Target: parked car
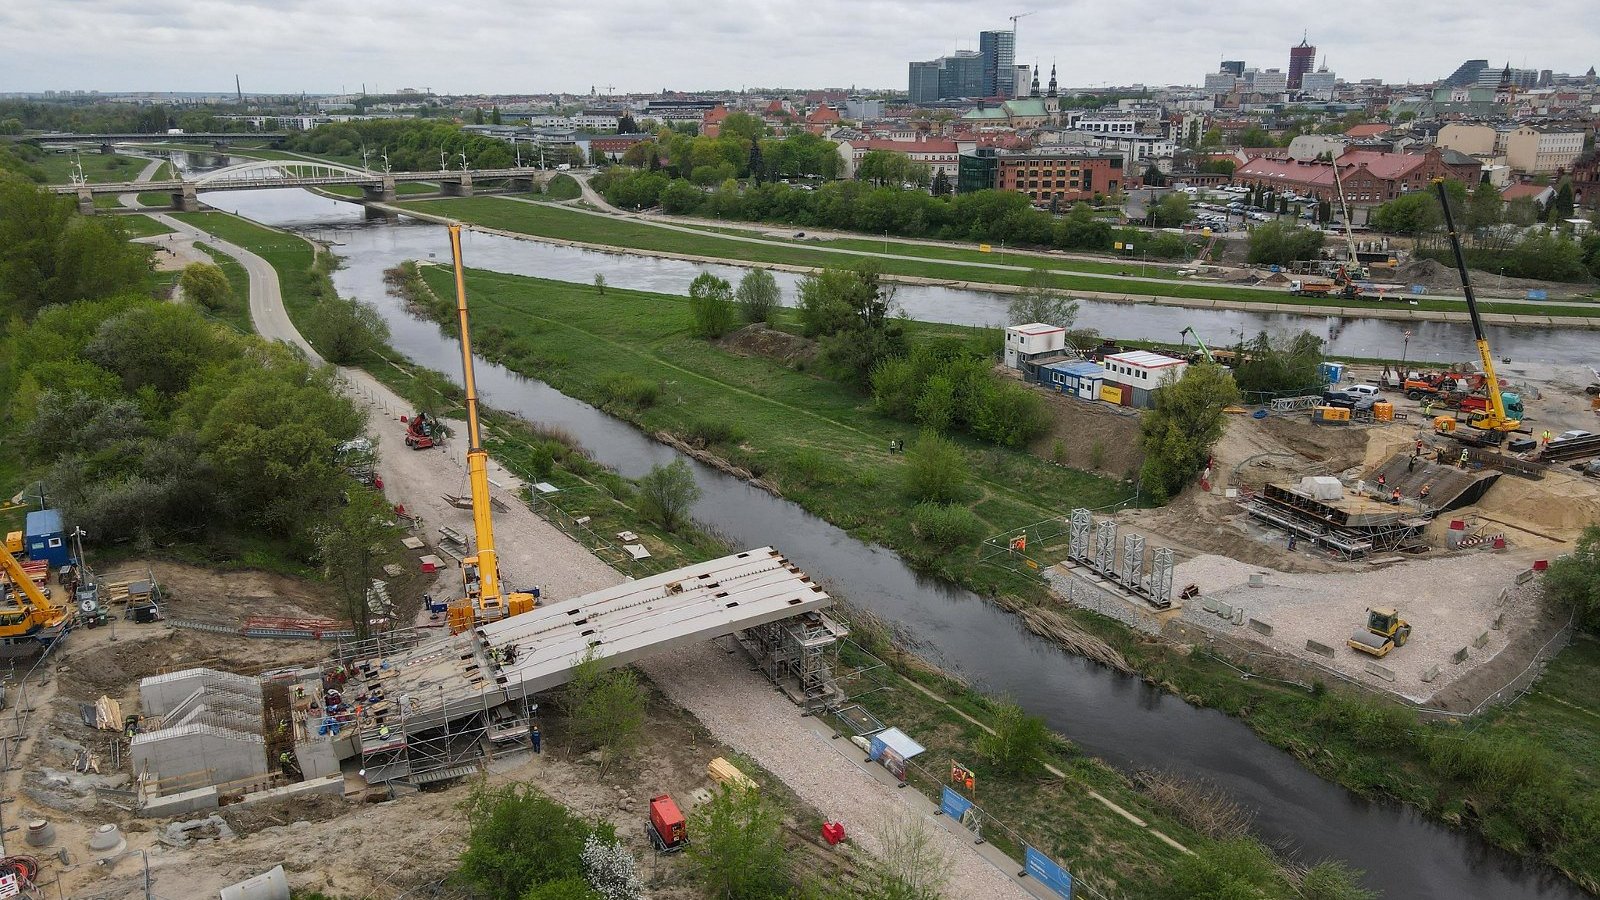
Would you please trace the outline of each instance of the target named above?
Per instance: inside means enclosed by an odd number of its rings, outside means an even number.
[[[1338,406],[1360,410],[1368,409],[1382,397],[1377,386],[1365,384],[1355,384],[1339,388],[1334,388],[1324,392],[1323,397],[1325,405]]]
[[[1593,436],[1591,432],[1579,429],[1565,431],[1555,438],[1551,442],[1569,440]]]

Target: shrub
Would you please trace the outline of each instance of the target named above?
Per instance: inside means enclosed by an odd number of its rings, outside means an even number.
[[[1039,755],[1047,743],[1048,733],[1042,719],[1027,713],[1015,702],[1007,700],[999,705],[990,722],[991,731],[980,735],[976,744],[978,752],[998,772],[1017,775],[1024,774],[1037,767]]]
[[[179,286],[184,298],[190,300],[211,311],[218,311],[227,306],[234,296],[231,284],[220,268],[208,263],[196,262],[185,267],[179,279]]]
[[[376,348],[388,339],[389,333],[387,326],[374,307],[355,299],[335,296],[324,297],[312,310],[309,319],[310,338],[321,354],[331,362],[345,364],[353,362],[368,351]]]
[[[687,849],[696,879],[701,883],[707,896],[735,900],[761,900],[786,896],[789,888],[780,811],[755,791],[738,787],[723,786],[712,799],[691,812],[689,829],[694,838]]]
[[[983,524],[971,510],[964,506],[922,502],[913,507],[910,514],[911,526],[917,538],[939,552],[948,552],[961,546],[976,542],[983,535]]]
[[[689,293],[689,304],[697,335],[708,338],[718,338],[732,329],[735,321],[735,309],[732,289],[728,282],[704,271],[691,282]]]
[[[638,874],[636,862],[631,854],[621,842],[616,840],[606,841],[597,835],[591,834],[585,844],[582,859],[589,885],[604,900],[640,900],[643,895],[643,886]]]
[[[659,383],[639,376],[625,373],[610,373],[602,379],[599,386],[603,398],[602,406],[610,407],[619,405],[642,409],[652,406],[659,398],[661,390]]]
[[[924,431],[906,452],[903,470],[905,492],[915,500],[948,503],[958,500],[963,493],[968,475],[967,463],[960,449],[952,442],[931,431]]]
[[[748,271],[742,278],[736,292],[736,299],[741,313],[746,321],[752,323],[763,323],[769,321],[772,315],[780,306],[781,292],[775,279],[769,271],[762,267]]]
[[[680,458],[666,465],[657,465],[638,482],[640,500],[639,513],[669,531],[674,530],[687,516],[689,511],[701,493],[687,464]]]
[[[471,829],[467,838],[467,848],[460,858],[460,875],[480,894],[490,900],[520,900],[532,887],[566,878],[582,879],[581,856],[586,839],[592,832],[613,840],[615,835],[609,826],[592,827],[530,785],[514,783],[497,786],[479,786],[464,803]]]
[[[744,437],[739,430],[730,423],[721,420],[697,419],[686,427],[686,436],[691,442],[703,447],[718,444],[734,445]]]

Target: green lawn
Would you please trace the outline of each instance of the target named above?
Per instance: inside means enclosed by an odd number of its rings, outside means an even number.
[[[527,235],[579,241],[623,248],[708,256],[736,263],[774,263],[821,268],[849,265],[861,258],[802,246],[776,246],[729,240],[711,232],[685,233],[630,220],[592,215],[553,205],[521,202],[502,198],[484,197],[420,201],[398,204],[412,210]],[[1110,279],[1088,275],[1054,275],[1050,281],[1061,290],[1084,290],[1122,295],[1227,300],[1248,303],[1289,303],[1305,306],[1340,308],[1350,301],[1296,297],[1285,291],[1237,288],[1187,282],[1160,283]],[[979,283],[1019,285],[1028,280],[1029,270],[979,268],[959,262],[930,258],[919,261],[883,258],[876,255],[885,273]],[[1600,306],[1528,305],[1482,302],[1481,311],[1525,315],[1600,316]],[[1463,303],[1426,298],[1412,310],[1463,312]],[[1063,260],[1060,267],[1071,266],[1076,260]],[[881,255],[881,244],[874,250]]]
[[[972,549],[944,555],[930,554],[909,531],[908,504],[901,492],[902,457],[887,452],[891,439],[914,441],[917,428],[874,413],[870,397],[837,382],[805,374],[768,361],[732,355],[690,334],[690,317],[684,297],[610,289],[600,302],[591,286],[472,271],[469,286],[478,350],[526,374],[544,379],[563,392],[604,407],[644,429],[691,436],[708,424],[729,425],[734,435],[717,441],[713,452],[777,484],[785,496],[862,539],[901,550],[925,567],[982,591],[1039,591],[1037,582],[979,564]],[[1133,492],[1126,485],[1048,463],[1026,453],[966,442],[964,448],[974,475],[969,505],[992,534],[1042,520],[1074,506],[1100,507],[1127,498]],[[660,400],[642,408],[609,397],[604,381],[621,375],[662,385]],[[454,290],[444,267],[425,267],[425,278],[437,297]]]
[[[138,201],[145,206],[162,207],[169,207],[173,205],[172,194],[164,192],[142,192],[137,195]]]
[[[78,153],[46,151],[35,164],[44,172],[49,184],[66,184],[71,182],[75,175],[74,163],[81,163],[84,177],[92,183],[131,181],[143,170],[146,160],[119,154],[102,154],[96,151]]]
[[[305,314],[316,302],[308,289],[306,275],[315,257],[312,245],[300,237],[261,226],[244,219],[223,212],[172,213],[175,218],[214,234],[227,241],[247,248],[261,256],[277,270],[286,308],[292,319]]]
[[[233,290],[233,296],[226,307],[217,311],[206,311],[207,316],[222,322],[237,331],[248,334],[253,332],[253,325],[249,309],[249,276],[244,267],[230,256],[197,242],[196,246],[210,257],[226,276]]]
[[[172,229],[146,215],[132,214],[125,214],[117,217],[130,237],[147,237],[172,233]]]

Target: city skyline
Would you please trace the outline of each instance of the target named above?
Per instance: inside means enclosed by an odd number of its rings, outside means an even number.
[[[535,15],[502,0],[480,3],[466,17],[418,0],[396,0],[378,20],[299,0],[272,5],[252,0],[224,7],[124,0],[82,0],[68,5],[19,0],[0,10],[0,31],[6,34],[12,62],[0,90],[231,91],[236,73],[248,92],[278,93],[394,90],[404,86],[453,93],[587,93],[591,85],[621,93],[773,86],[905,89],[905,60],[937,58],[962,49],[978,50],[978,32],[1011,29],[1009,17],[1028,10],[1021,4],[937,2],[912,6],[893,0],[806,5],[716,2],[664,12],[643,2],[541,10]],[[1407,7],[1407,19],[1428,30],[1372,29],[1364,25],[1394,10],[1373,0],[1353,0],[1317,17],[1284,21],[1277,5],[1261,0],[1202,10],[1155,0],[1130,0],[1113,8],[1074,3],[1021,18],[1014,52],[1017,65],[1058,66],[1062,86],[1197,84],[1224,59],[1244,59],[1251,67],[1288,69],[1290,47],[1305,37],[1343,78],[1425,83],[1446,77],[1466,58],[1488,58],[1493,63],[1580,73],[1600,60],[1600,23],[1586,0],[1548,0],[1540,21],[1561,21],[1561,28],[1508,30],[1488,2],[1425,0]]]

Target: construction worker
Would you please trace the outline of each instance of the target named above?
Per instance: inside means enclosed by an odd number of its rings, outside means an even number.
[[[1424,484],[1419,492],[1419,500],[1426,498],[1430,492],[1431,484]]]
[[[1469,451],[1465,448],[1463,448],[1460,454],[1458,464],[1460,469],[1464,470],[1467,468],[1469,460]]]
[[[1553,434],[1547,429],[1542,432],[1541,439],[1541,446],[1548,446],[1552,439]]]
[[[1397,488],[1393,490],[1390,499],[1390,503],[1399,504],[1401,500],[1401,491]]]
[[[1424,448],[1424,440],[1419,436],[1415,441],[1414,448],[1414,453],[1420,455]]]
[[[1414,472],[1417,461],[1417,457],[1414,453],[1408,461],[1408,473]]]
[[[532,724],[530,734],[533,751],[537,754],[542,753],[542,738],[540,730],[537,724]]]
[[[292,753],[288,750],[283,750],[279,756],[280,769],[286,774],[298,774],[299,772],[297,763]]]

